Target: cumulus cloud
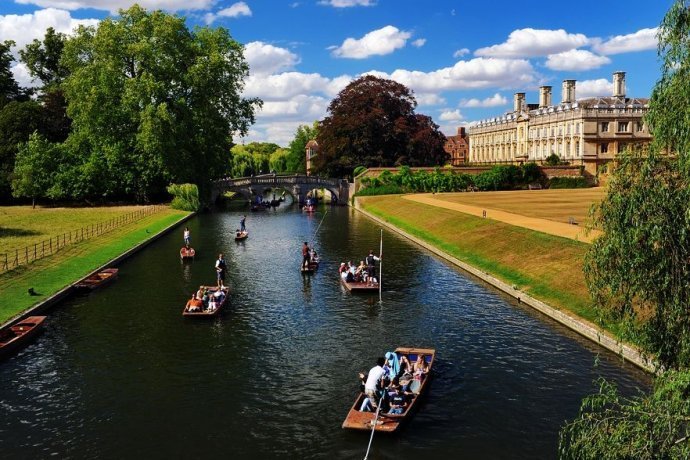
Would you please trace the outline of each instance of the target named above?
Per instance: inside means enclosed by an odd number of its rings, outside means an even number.
[[[569,33],[562,29],[556,30],[545,30],[526,28],[513,31],[509,36],[506,42],[500,44],[482,48],[475,51],[475,56],[511,58],[544,56],[559,53],[577,48],[590,43],[590,41],[584,34],[575,34]]]
[[[245,45],[244,55],[250,67],[251,74],[271,74],[290,69],[300,62],[299,57],[287,49],[257,41],[251,42]]]
[[[17,63],[11,67],[11,71],[15,80],[22,87],[30,88],[39,86],[39,82],[33,80],[26,65],[22,63]]]
[[[613,83],[607,79],[601,78],[602,79],[578,81],[576,84],[576,95],[577,99],[598,96],[610,96],[613,92]]]
[[[318,3],[324,5],[330,6],[338,8],[343,8],[361,6],[372,6],[376,5],[376,0],[323,0]]]
[[[360,39],[351,38],[347,38],[340,47],[333,46],[329,48],[334,56],[344,58],[363,59],[375,55],[387,55],[405,46],[407,41],[411,36],[411,32],[402,31],[393,26],[389,25],[379,29],[368,33]]]
[[[604,65],[611,63],[611,60],[605,56],[600,56],[586,50],[571,50],[556,54],[549,55],[546,62],[546,67],[552,70],[563,71],[584,71],[598,68]]]
[[[462,57],[470,53],[470,50],[467,48],[463,48],[454,52],[453,57],[456,58]]]
[[[445,122],[450,121],[459,121],[465,118],[464,117],[460,112],[461,111],[457,109],[455,110],[447,110],[442,112],[439,117],[440,120]]]
[[[382,72],[366,72],[373,75],[394,80],[411,88],[417,93],[437,93],[441,91],[452,90],[485,88],[490,87],[523,88],[535,81],[536,77],[533,67],[528,60],[488,58],[475,58],[468,61],[458,61],[454,66],[427,72],[398,69],[389,74]]]
[[[213,22],[218,18],[235,18],[243,16],[251,16],[252,14],[251,10],[248,5],[244,2],[237,2],[227,8],[221,10],[216,13],[209,13],[205,15],[205,20],[207,24],[211,24]]]
[[[446,100],[438,94],[434,93],[415,93],[414,96],[419,106],[436,106],[446,104]]]
[[[109,11],[115,13],[120,9],[128,9],[134,2],[131,0],[13,0],[19,4],[27,4],[34,5],[45,8],[57,8],[69,10],[74,10],[86,8]],[[216,0],[136,0],[138,4],[147,9],[160,9],[170,11],[193,10],[206,10],[213,6]]]
[[[331,87],[331,80],[316,73],[308,74],[297,72],[284,72],[284,73],[272,75],[251,75],[246,79],[244,94],[247,97],[258,97],[265,101],[284,101],[289,100],[300,95],[317,93],[326,94],[330,93]]]
[[[29,43],[36,39],[42,39],[45,35],[47,28],[52,27],[59,33],[71,34],[78,25],[97,25],[99,21],[95,19],[73,19],[69,11],[51,8],[42,10],[38,10],[31,14],[17,15],[0,15],[0,41],[13,40],[17,46],[17,50],[22,49]]]
[[[486,98],[482,100],[476,98],[466,99],[461,100],[460,107],[474,108],[478,108],[503,106],[508,103],[508,99],[498,93],[497,93],[492,96]]]
[[[645,50],[656,49],[658,42],[657,38],[658,28],[645,28],[631,34],[615,36],[601,43],[594,45],[593,48],[596,52],[606,55],[625,53]]]
[[[425,44],[427,40],[422,38],[414,40],[411,44],[415,47],[420,48],[425,45]]]

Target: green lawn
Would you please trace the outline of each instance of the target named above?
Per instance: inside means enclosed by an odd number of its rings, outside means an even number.
[[[359,197],[362,208],[410,234],[423,240],[451,255],[557,308],[568,310],[585,319],[596,322],[596,315],[585,282],[582,268],[584,257],[589,245],[575,241],[538,232],[437,207],[433,207],[403,199],[399,196]]]
[[[187,216],[188,212],[165,208],[160,211],[133,223],[115,229],[107,233],[82,242],[70,245],[53,255],[0,275],[0,324],[22,312],[77,280],[138,244],[152,237],[165,228]],[[33,287],[39,296],[28,296],[28,287]],[[78,221],[77,227],[83,223]]]

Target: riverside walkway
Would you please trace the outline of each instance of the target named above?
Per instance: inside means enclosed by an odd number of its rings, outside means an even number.
[[[530,217],[504,211],[483,207],[469,205],[452,202],[437,198],[438,195],[428,194],[419,194],[403,195],[404,199],[428,205],[442,208],[475,216],[494,220],[540,232],[586,243],[590,243],[602,233],[597,230],[591,230],[588,234],[584,228],[577,225],[568,224],[540,218]]]

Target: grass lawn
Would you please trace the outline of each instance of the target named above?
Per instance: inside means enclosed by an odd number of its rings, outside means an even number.
[[[469,193],[446,193],[436,194],[434,198],[442,200],[509,212],[526,216],[568,223],[570,217],[574,217],[577,222],[584,224],[589,220],[589,211],[592,205],[601,201],[606,193],[606,187],[594,187],[596,188],[578,189],[530,190]]]
[[[5,206],[0,208],[0,253],[9,252],[26,247],[71,231],[75,231],[83,227],[104,222],[113,218],[120,217],[143,208],[142,206],[119,206],[76,208],[60,208],[38,207],[34,209],[29,206]]]
[[[122,226],[102,235],[66,247],[53,255],[0,275],[0,324],[86,275],[107,262],[186,216],[188,212],[164,208],[163,210],[130,224]],[[73,229],[85,225],[85,222],[73,217]],[[27,290],[31,286],[40,296],[29,296]],[[86,214],[76,214],[74,209],[69,209],[73,216],[81,216]],[[103,215],[99,215],[98,222],[108,220]],[[62,217],[63,221],[68,221],[67,217]],[[13,224],[13,228],[19,228]],[[94,209],[88,210],[93,213]]]
[[[403,199],[399,194],[357,198],[364,209],[453,256],[512,285],[516,286],[522,291],[555,307],[570,311],[594,323],[595,316],[582,271],[584,256],[588,248],[587,244],[449,210],[430,206]],[[464,193],[463,195],[485,195]]]

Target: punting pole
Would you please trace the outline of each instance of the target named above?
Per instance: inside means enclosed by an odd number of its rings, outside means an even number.
[[[382,247],[383,243],[382,236],[383,231],[381,227],[380,232],[380,244],[379,265],[379,299],[381,303],[382,301]]]
[[[379,402],[376,413],[375,418],[372,423],[372,430],[366,453],[364,459],[364,460],[368,460],[368,457],[373,439],[373,438],[375,431],[375,427],[376,427],[379,414],[383,399],[385,395],[385,388],[384,390],[379,401]]]

